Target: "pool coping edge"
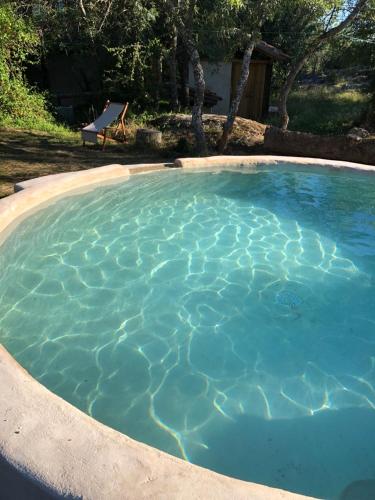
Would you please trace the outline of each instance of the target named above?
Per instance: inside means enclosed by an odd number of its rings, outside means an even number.
[[[179,158],[175,160],[175,167],[187,169],[212,168],[212,167],[221,168],[235,166],[239,167],[256,166],[260,164],[275,165],[279,164],[292,163],[301,165],[325,167],[337,169],[344,169],[357,170],[375,173],[375,166],[338,160],[331,160],[318,158],[269,155],[233,156],[227,156],[215,156],[195,158]]]

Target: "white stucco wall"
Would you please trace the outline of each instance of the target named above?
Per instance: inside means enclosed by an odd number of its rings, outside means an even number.
[[[212,108],[212,113],[225,114],[228,112],[230,104],[231,82],[232,63],[213,63],[205,61],[202,61],[202,65],[204,70],[206,84],[206,88],[214,92],[224,100],[219,101],[217,105]],[[190,64],[189,71],[189,85],[194,86],[193,70]]]

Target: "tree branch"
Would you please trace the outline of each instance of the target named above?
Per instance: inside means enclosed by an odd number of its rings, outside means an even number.
[[[81,10],[84,17],[86,18],[87,16],[85,8],[83,2],[83,0],[79,0],[79,6]]]
[[[109,0],[106,11],[103,18],[101,23],[99,27],[99,31],[101,31],[104,25],[112,7],[113,1],[114,0]]]
[[[325,24],[324,32],[326,32],[328,29],[330,25],[333,18],[337,11],[336,7],[333,7],[326,23]]]
[[[367,4],[369,0],[358,0],[355,6],[350,13],[340,24],[321,34],[318,38],[319,46],[321,42],[324,42],[332,38],[344,30],[357,16]]]

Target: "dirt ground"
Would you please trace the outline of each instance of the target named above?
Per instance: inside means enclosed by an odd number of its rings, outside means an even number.
[[[168,158],[162,158],[159,152],[142,153],[124,144],[110,144],[103,152],[99,146],[91,145],[84,147],[78,141],[61,141],[50,135],[36,132],[13,130],[0,130],[0,198],[13,193],[15,183],[37,177],[56,173],[76,171],[114,163],[127,164],[147,162],[151,163],[155,162],[168,161]]]
[[[137,149],[134,144],[134,136],[130,135],[127,144],[110,142],[103,152],[99,146],[92,145],[82,146],[77,132],[76,138],[58,138],[46,133],[5,129],[0,130],[0,198],[13,193],[15,183],[37,177],[56,173],[76,171],[115,163],[126,164],[167,162],[172,161],[177,157],[194,155],[194,138],[190,126],[190,116],[181,115],[168,115],[152,122],[150,125],[163,131],[164,146],[158,151],[151,150],[147,151]],[[228,154],[250,154],[254,147],[261,145],[264,139],[265,125],[241,118],[237,118],[228,149]],[[218,115],[204,115],[204,122],[208,143],[212,153],[215,154],[215,144],[220,136],[222,124],[225,118]]]

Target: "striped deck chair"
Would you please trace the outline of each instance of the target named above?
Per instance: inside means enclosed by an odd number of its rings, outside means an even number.
[[[114,121],[118,120],[118,122],[115,131],[114,138],[120,131],[124,138],[126,138],[125,131],[125,125],[124,118],[128,108],[128,101],[124,104],[107,101],[102,114],[93,122],[81,129],[81,134],[84,147],[86,142],[90,142],[98,144],[98,138],[102,138],[103,142],[102,145],[102,149],[104,149],[107,137],[107,129]]]

